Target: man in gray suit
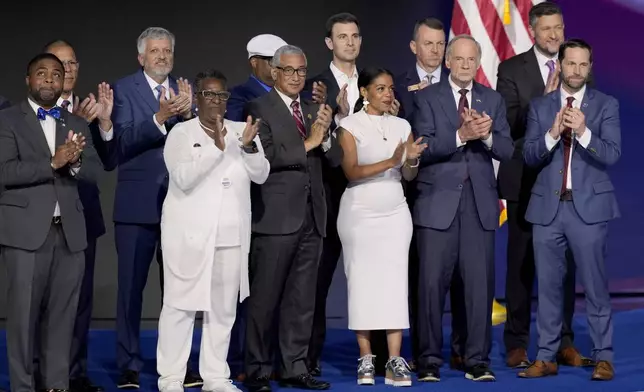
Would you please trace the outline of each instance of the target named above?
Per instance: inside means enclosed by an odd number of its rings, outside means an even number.
[[[29,62],[26,80],[29,92],[29,99],[0,112],[0,231],[1,256],[7,267],[8,280],[7,317],[7,347],[12,391],[34,391],[36,379],[46,390],[67,390],[69,381],[69,356],[79,291],[84,271],[83,251],[87,245],[83,209],[77,192],[77,180],[94,181],[101,168],[85,121],[55,106],[61,93],[65,72],[63,64],[53,54],[39,54]],[[39,339],[40,374],[35,374],[33,365],[34,343]]]

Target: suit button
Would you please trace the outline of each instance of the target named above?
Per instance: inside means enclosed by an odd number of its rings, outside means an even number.
[[[463,187],[462,183],[461,185],[460,183],[458,186],[459,189],[462,189]]]
[[[563,170],[562,168],[559,172],[559,174],[563,174]]]
[[[310,187],[309,185],[305,185],[304,189],[305,187],[305,191],[306,189],[308,191]]]
[[[555,192],[556,195],[559,195],[559,191],[557,189]]]

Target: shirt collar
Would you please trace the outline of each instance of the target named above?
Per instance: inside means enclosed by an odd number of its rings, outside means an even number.
[[[561,100],[562,104],[566,103],[566,99],[571,96],[572,96],[576,99],[573,101],[573,107],[576,103],[578,106],[582,104],[581,103],[585,94],[586,89],[586,85],[585,85],[578,91],[574,94],[570,94],[564,89],[562,84],[560,88],[560,92]]]
[[[62,109],[62,105],[65,100],[69,101],[69,105],[68,105],[67,109],[70,113],[73,111],[74,97],[73,91],[67,99],[62,98],[62,95],[57,101],[57,106],[61,107]]]
[[[338,68],[336,66],[332,61],[330,64],[330,69],[332,73],[336,79],[349,79],[350,77],[343,72]],[[357,67],[356,69],[355,64],[353,70],[351,77],[352,78],[358,78]]]
[[[558,56],[558,55],[553,56],[555,57],[550,58],[546,56],[537,49],[536,44],[533,49],[538,63],[540,67],[545,66],[548,61],[551,60],[556,61]]]
[[[416,70],[418,74],[420,81],[422,82],[425,76],[430,75],[430,80],[432,75],[434,80],[432,84],[438,83],[440,80],[442,68],[441,66],[437,67],[434,71],[428,74],[417,62],[416,65]]]
[[[448,77],[449,82],[450,86],[455,94],[460,94],[459,92],[461,89],[461,87],[457,86],[451,78],[452,77]],[[464,88],[468,90],[468,92],[471,92],[473,87],[473,81],[466,87]]]
[[[153,80],[144,70],[143,72],[143,73],[151,89],[156,93],[155,88],[160,84]],[[166,92],[166,94],[168,94],[169,88],[169,80],[166,76],[166,79],[159,85],[161,85],[165,88]]]
[[[282,99],[289,109],[291,108],[291,104],[294,100],[283,93],[277,88],[275,88],[275,90]],[[296,101],[301,104],[300,100],[300,96],[298,94],[298,96],[295,100]]]
[[[273,87],[269,86],[263,82],[258,78],[254,75],[251,74],[251,78],[252,78],[263,87],[266,91],[270,91],[272,88]]]
[[[39,108],[41,108],[41,106],[36,103],[30,98],[28,98],[28,101],[30,105],[36,114],[37,114]]]

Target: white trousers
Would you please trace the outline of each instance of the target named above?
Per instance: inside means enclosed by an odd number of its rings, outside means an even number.
[[[203,312],[203,325],[199,361],[199,371],[204,381],[203,390],[212,390],[230,378],[230,370],[226,360],[229,348],[231,332],[235,319],[239,292],[241,247],[216,248],[212,274],[211,299],[212,309]],[[170,384],[183,381],[186,375],[187,365],[191,350],[196,311],[189,311],[177,309],[164,304],[159,319],[157,355],[158,388],[161,392]]]

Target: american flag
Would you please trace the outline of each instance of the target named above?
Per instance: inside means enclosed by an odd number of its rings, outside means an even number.
[[[457,35],[466,34],[472,35],[479,43],[482,49],[481,65],[476,76],[476,81],[491,88],[496,89],[497,69],[500,62],[529,49],[534,44],[529,32],[529,10],[535,4],[543,2],[545,0],[454,0],[454,6],[451,23],[450,39]],[[503,225],[507,218],[504,200],[499,200],[501,211],[499,226]],[[498,162],[494,161],[495,173],[498,172]]]

